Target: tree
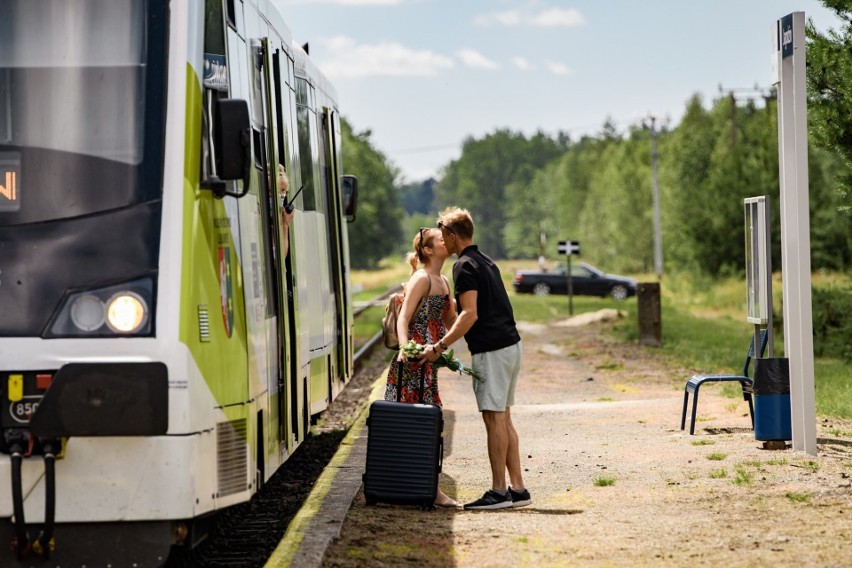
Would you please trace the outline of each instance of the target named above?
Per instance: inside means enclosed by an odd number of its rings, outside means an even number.
[[[504,130],[499,130],[480,140],[469,138],[464,142],[461,157],[447,165],[444,177],[438,185],[436,203],[439,209],[448,206],[460,206],[470,211],[475,223],[475,241],[490,255],[496,258],[507,257],[506,237],[508,202],[516,200],[524,201],[527,195],[516,193],[532,179],[537,170],[563,152],[560,143],[540,132],[528,139],[522,134]]]
[[[852,90],[852,17],[852,5],[846,0],[822,0],[824,5],[833,11],[843,23],[840,29],[820,33],[810,21],[805,29],[808,40],[806,77],[809,96],[809,127],[821,145],[834,151],[841,157],[845,170],[839,178],[840,211],[847,215],[852,215],[852,99],[849,95]]]
[[[595,260],[606,270],[648,271],[653,265],[653,239],[650,136],[642,129],[634,129],[629,139],[621,140],[610,139],[600,160],[600,166],[591,178],[584,208],[579,218],[579,231],[584,254]]]
[[[400,204],[399,195],[394,183],[398,173],[388,165],[386,157],[374,148],[370,140],[371,132],[354,133],[347,120],[341,120],[343,160],[345,172],[358,177],[359,185],[358,207],[356,222],[348,224],[349,234],[350,260],[353,268],[374,268],[380,260],[396,250],[403,237],[401,225],[403,210]]]
[[[411,214],[418,213],[425,214],[433,212],[434,192],[434,187],[437,182],[432,177],[424,181],[407,184],[399,188],[402,204],[407,214]]]

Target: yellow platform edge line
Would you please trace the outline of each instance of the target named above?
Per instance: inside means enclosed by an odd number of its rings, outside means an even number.
[[[370,397],[367,403],[353,423],[337,451],[316,482],[304,505],[300,509],[290,523],[282,539],[265,564],[265,568],[289,567],[309,527],[311,520],[315,517],[332,486],[336,475],[348,457],[355,442],[366,422],[369,410],[370,403],[383,397],[383,392],[386,384],[388,368],[374,383]]]

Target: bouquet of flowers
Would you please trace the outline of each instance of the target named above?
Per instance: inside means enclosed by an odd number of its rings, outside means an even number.
[[[437,360],[431,364],[437,367],[446,367],[452,371],[457,372],[463,375],[468,375],[479,381],[485,380],[475,371],[470,367],[466,366],[458,359],[454,357],[454,351],[450,350],[441,354]],[[410,340],[401,346],[400,350],[405,354],[408,359],[417,359],[424,353],[425,349],[423,345],[417,344],[414,340]]]

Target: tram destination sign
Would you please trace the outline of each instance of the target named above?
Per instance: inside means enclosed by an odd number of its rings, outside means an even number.
[[[0,212],[13,212],[19,210],[21,198],[19,176],[20,178],[20,158],[17,153],[5,152],[0,152]]]

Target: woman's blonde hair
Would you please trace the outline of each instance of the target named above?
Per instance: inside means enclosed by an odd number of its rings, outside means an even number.
[[[427,257],[423,249],[426,247],[432,247],[435,236],[430,228],[421,228],[414,237],[413,242],[413,252],[409,252],[406,259],[412,270],[412,274],[418,269],[418,265],[426,263]]]
[[[471,216],[468,210],[457,207],[448,207],[439,213],[438,220],[439,225],[443,225],[446,229],[458,237],[463,239],[472,240],[474,231],[474,224]]]

